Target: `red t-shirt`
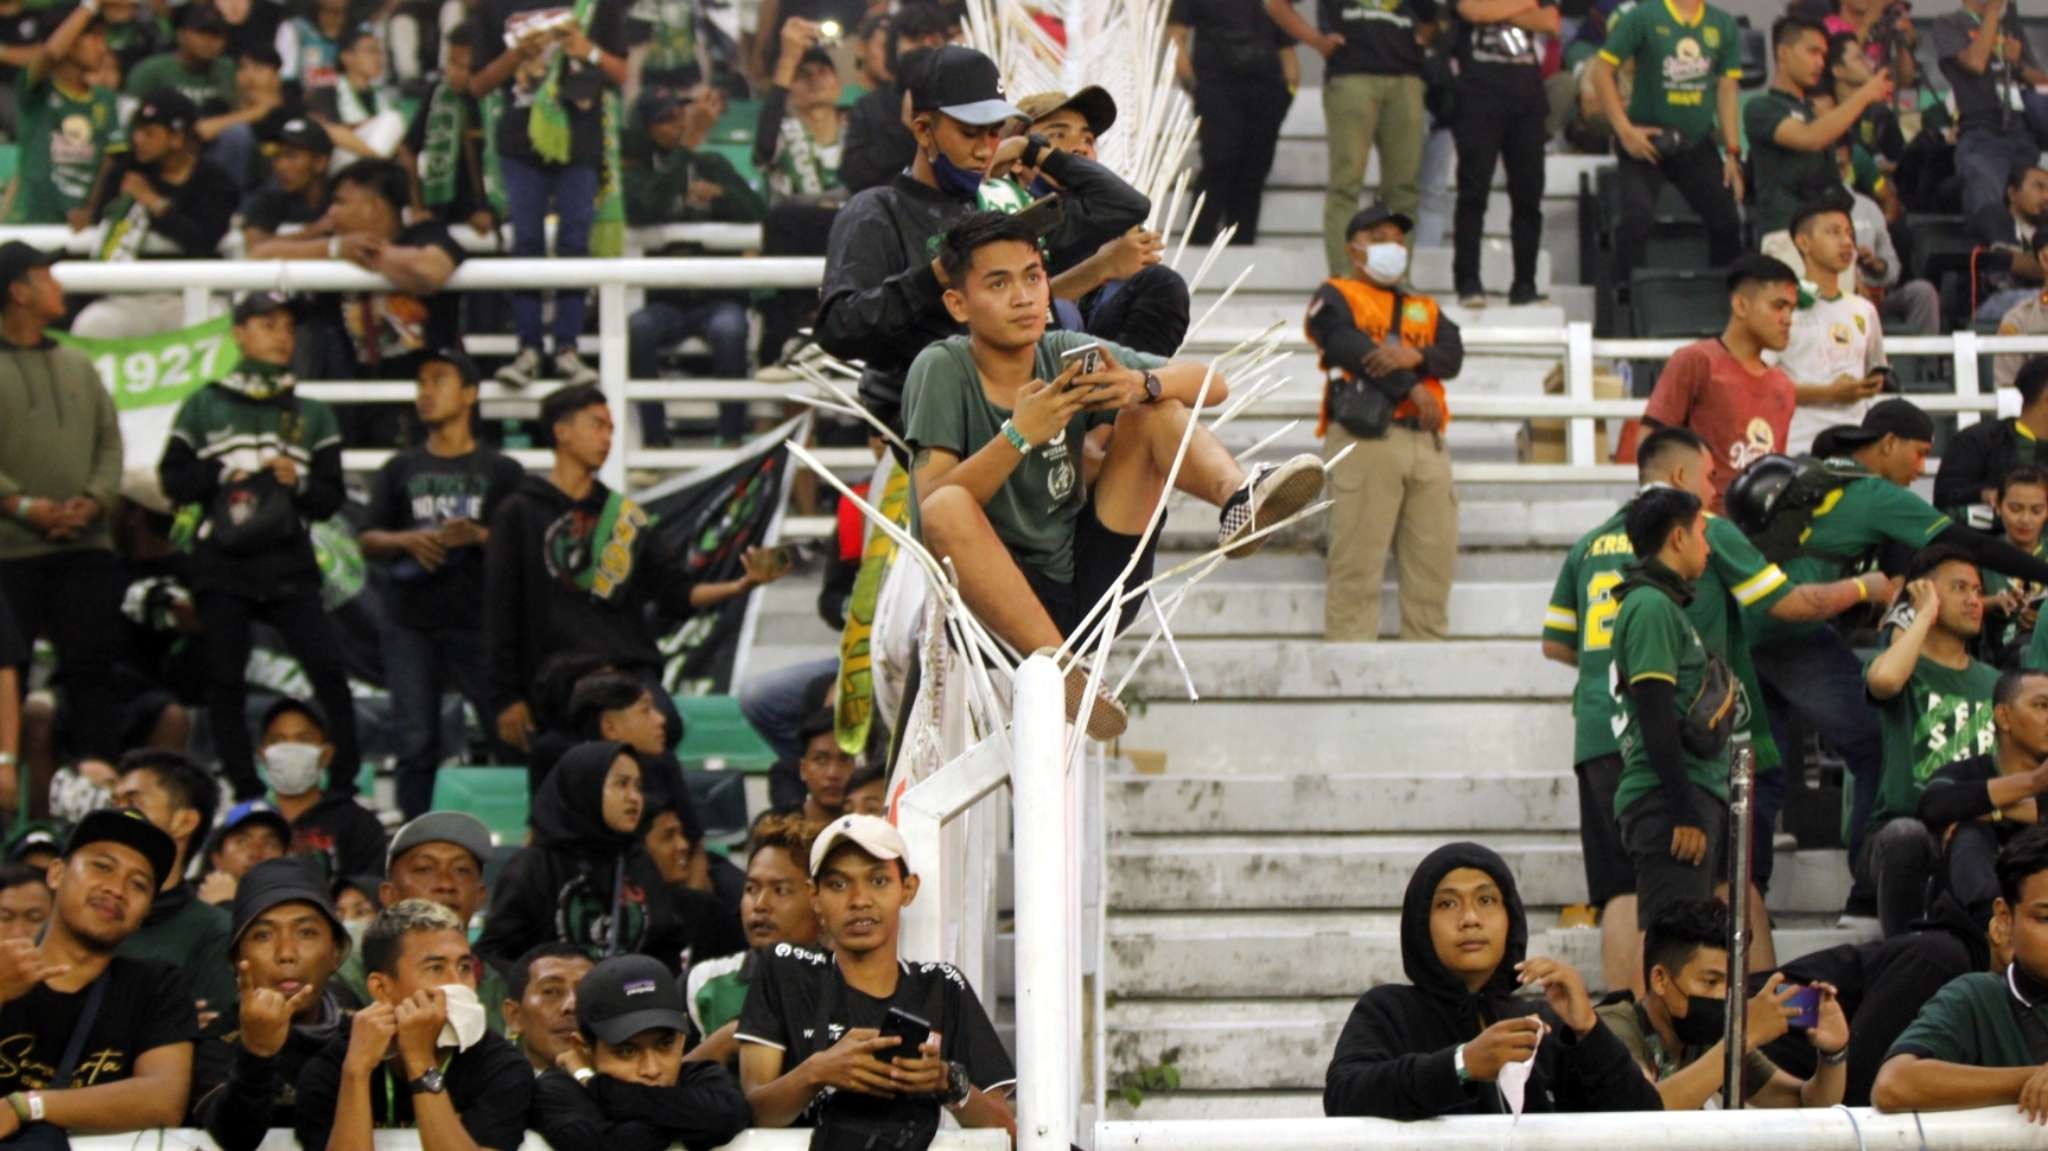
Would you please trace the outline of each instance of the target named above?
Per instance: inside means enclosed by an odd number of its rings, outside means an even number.
[[[1720,511],[1723,493],[1734,477],[1761,456],[1785,451],[1796,400],[1795,386],[1777,366],[1755,375],[1729,353],[1718,338],[1709,338],[1680,349],[1666,362],[1646,407],[1645,417],[1662,425],[1687,427],[1705,439],[1714,458],[1711,480],[1715,491],[1711,510]]]

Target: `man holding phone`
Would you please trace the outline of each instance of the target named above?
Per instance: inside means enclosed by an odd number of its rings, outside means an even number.
[[[894,827],[879,817],[850,815],[835,820],[813,843],[809,861],[813,904],[835,951],[830,954],[784,943],[763,951],[739,1019],[740,1075],[757,1127],[821,1127],[812,1147],[865,1146],[864,1138],[936,1127],[942,1105],[964,1127],[1016,1129],[1006,1097],[1016,1075],[986,1012],[959,971],[946,963],[906,963],[897,952],[901,912],[918,894],[918,879],[908,868],[906,843]]]
[[[1861,422],[1864,412],[1887,385],[1890,370],[1883,348],[1879,308],[1843,281],[1857,259],[1856,237],[1849,197],[1844,190],[1802,204],[1791,217],[1790,230],[1813,288],[1812,296],[1800,294],[1785,349],[1775,355],[1777,365],[1793,382],[1796,402],[1785,446],[1792,453],[1808,452],[1816,435],[1829,426]]]

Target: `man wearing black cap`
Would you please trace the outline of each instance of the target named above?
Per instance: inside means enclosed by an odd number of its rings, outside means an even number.
[[[12,607],[10,627],[25,645],[47,635],[59,653],[59,685],[78,722],[71,725],[78,751],[108,761],[122,752],[111,678],[121,637],[117,568],[109,522],[118,494],[124,457],[120,430],[111,396],[89,360],[80,351],[55,344],[43,332],[66,312],[63,291],[49,271],[53,258],[15,240],[0,247],[0,444],[0,601]],[[0,776],[12,779],[17,748],[9,746]]]
[[[227,23],[211,2],[196,0],[177,11],[176,49],[145,59],[126,75],[123,87],[126,95],[142,100],[160,89],[175,89],[200,110],[232,106],[235,99],[235,63],[226,55]]]
[[[86,206],[105,151],[120,129],[115,91],[90,79],[106,61],[107,45],[105,26],[91,8],[81,5],[61,14],[46,9],[40,24],[44,34],[40,54],[21,71],[17,135],[20,151],[7,222],[14,224],[67,224],[76,232],[92,222]]]
[[[490,716],[488,683],[482,645],[483,549],[496,508],[518,485],[525,474],[519,463],[478,442],[473,427],[481,375],[474,363],[456,347],[429,351],[418,368],[415,413],[427,432],[426,443],[391,456],[372,480],[370,518],[360,538],[365,556],[389,561],[391,601],[385,606],[384,659],[398,736],[397,800],[406,818],[415,818],[431,807],[435,766],[463,749],[441,746],[441,701],[452,688],[469,701],[479,718]]]
[[[197,109],[187,97],[172,88],[149,93],[130,118],[127,152],[110,151],[107,169],[96,185],[95,218],[104,225],[93,258],[109,262],[156,258],[215,259],[240,197],[234,178],[203,158],[196,130]],[[174,292],[106,296],[84,307],[72,324],[72,334],[88,338],[115,339],[158,334],[184,325],[183,296]]]
[[[918,880],[908,867],[905,842],[896,828],[878,817],[850,815],[837,819],[814,839],[809,861],[815,905],[834,950],[830,955],[784,943],[762,954],[739,1019],[740,1075],[758,1127],[816,1126],[843,1135],[920,1133],[928,1143],[942,1105],[964,1127],[1015,1127],[1007,1096],[1016,1075],[982,1005],[960,971],[942,962],[905,963],[898,954],[900,915],[918,893]],[[884,1035],[892,1007],[928,1023],[929,1040],[914,1050],[904,1050],[899,1035]],[[877,1142],[874,1146],[925,1146],[917,1142]]]
[[[920,66],[925,54],[958,37],[961,26],[958,16],[939,4],[914,0],[899,7],[888,19],[885,61],[887,83],[874,87],[855,103],[847,120],[840,175],[849,194],[886,184],[914,160],[918,146],[908,127],[904,110],[909,77]]]
[[[310,522],[334,515],[345,501],[339,425],[327,404],[294,395],[295,378],[288,369],[295,348],[295,300],[279,292],[248,293],[235,304],[233,334],[243,359],[235,371],[186,398],[179,408],[158,471],[166,495],[181,504],[199,504],[204,510],[193,555],[192,584],[206,636],[208,707],[221,766],[240,800],[260,796],[247,728],[245,671],[255,621],[269,622],[302,666],[329,721],[336,750],[330,787],[337,793],[353,795],[358,758],[353,706],[341,650],[320,598],[321,574],[310,541]]]
[[[272,179],[249,199],[242,212],[246,256],[251,259],[326,259],[332,223],[326,220],[329,205],[328,174],[334,144],[324,127],[307,117],[296,117],[283,122],[278,131],[271,160]]]
[[[0,1108],[0,1140],[11,1140],[25,1128],[41,1122],[67,1132],[115,1133],[177,1126],[183,1121],[189,1089],[194,1028],[187,982],[173,964],[116,955],[116,949],[140,927],[161,882],[173,875],[178,853],[170,838],[135,811],[99,810],[85,817],[71,835],[61,862],[52,864],[46,878],[55,891],[55,912],[38,944],[18,939],[0,942],[0,1031],[10,1055],[0,1066],[0,1090],[8,1105]]]
[[[351,941],[324,888],[299,860],[279,859],[259,864],[244,877],[234,900],[232,949],[239,995],[202,1033],[193,1058],[190,1124],[204,1128],[223,1151],[253,1151],[273,1128],[295,1125],[298,1075],[306,1063],[332,1040],[357,1000],[329,982]]]
[[[854,196],[834,221],[816,328],[818,343],[836,357],[866,362],[858,394],[871,413],[894,430],[903,430],[903,376],[913,358],[929,344],[961,332],[943,301],[944,283],[933,245],[945,230],[976,209],[1015,212],[1027,204],[1027,193],[1007,177],[1020,166],[1034,170],[1061,197],[1063,212],[1040,238],[1055,253],[1112,239],[1142,221],[1150,207],[1148,199],[1101,166],[1027,136],[1002,137],[1005,127],[1025,117],[1005,97],[995,62],[973,49],[949,45],[932,50],[911,82],[912,128],[919,149],[910,166],[886,185]]]
[[[1411,219],[1377,203],[1354,214],[1344,234],[1353,275],[1327,280],[1309,304],[1306,325],[1328,379],[1317,432],[1325,437],[1326,459],[1350,447],[1332,479],[1336,502],[1331,511],[1325,639],[1343,642],[1376,641],[1380,630],[1379,596],[1390,549],[1398,555],[1401,640],[1442,640],[1448,635],[1448,604],[1456,556],[1458,511],[1443,429],[1449,418],[1443,381],[1459,375],[1464,357],[1459,329],[1426,294],[1403,290]]]
[[[722,1064],[683,1060],[690,1027],[684,994],[662,963],[647,956],[627,955],[606,959],[585,974],[574,990],[578,1040],[558,1058],[559,1068],[542,1074],[534,1083],[532,1129],[555,1148],[604,1147],[612,1151],[658,1151],[678,1142],[691,1151],[703,1151],[724,1145],[753,1123],[747,1099]]]
[[[621,145],[625,207],[629,224],[636,227],[692,222],[756,222],[765,214],[765,203],[728,159],[704,147],[725,106],[722,93],[707,84],[683,93],[651,88],[639,100],[643,131],[631,134]],[[631,315],[629,327],[630,370],[634,378],[658,378],[660,355],[689,338],[698,337],[710,345],[711,376],[730,381],[748,374],[748,294],[669,289],[648,292],[645,306]],[[659,400],[638,404],[643,445],[659,447],[670,443],[665,407]],[[717,433],[727,442],[735,443],[745,436],[745,403],[721,403]],[[651,255],[702,255],[701,245],[682,243],[664,246]]]
[[[1874,562],[1900,570],[1903,556],[1935,543],[1953,545],[1981,567],[2029,581],[2048,581],[2048,564],[1997,538],[1957,524],[1910,490],[1933,447],[1934,425],[1926,413],[1904,399],[1890,399],[1871,406],[1860,425],[1827,428],[1814,439],[1814,467],[1830,487],[1826,514],[1813,514],[1794,555],[1780,565],[1796,584],[1828,582]],[[1751,652],[1779,745],[1789,746],[1781,717],[1794,714],[1845,760],[1852,782],[1849,857],[1858,871],[1884,765],[1879,720],[1868,699],[1862,664],[1840,633],[1818,622],[1790,622],[1752,615]],[[1850,895],[1850,913],[1867,917],[1876,910],[1873,891],[1859,882]],[[1745,494],[1729,489],[1731,514],[1740,521],[1752,514]]]

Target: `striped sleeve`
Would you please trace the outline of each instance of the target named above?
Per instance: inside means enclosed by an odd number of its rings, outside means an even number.
[[[1541,633],[1544,640],[1558,642],[1576,650],[1579,642],[1578,589],[1577,571],[1580,552],[1575,548],[1568,555],[1558,575],[1546,609]]]

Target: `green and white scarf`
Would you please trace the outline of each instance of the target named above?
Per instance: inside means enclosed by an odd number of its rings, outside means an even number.
[[[558,164],[568,163],[571,152],[571,130],[567,111],[560,97],[560,84],[567,65],[567,54],[558,48],[553,53],[546,75],[535,96],[530,109],[528,128],[529,138],[536,155],[543,160]],[[573,23],[587,34],[594,14],[595,0],[575,0],[571,16]]]
[[[449,85],[444,83],[434,89],[426,115],[424,145],[420,160],[420,175],[425,203],[431,207],[445,206],[453,202],[458,188],[465,135],[468,129],[469,101]]]
[[[296,378],[287,365],[266,363],[243,358],[233,371],[216,381],[219,386],[242,395],[251,400],[263,402],[291,392],[295,388]]]

